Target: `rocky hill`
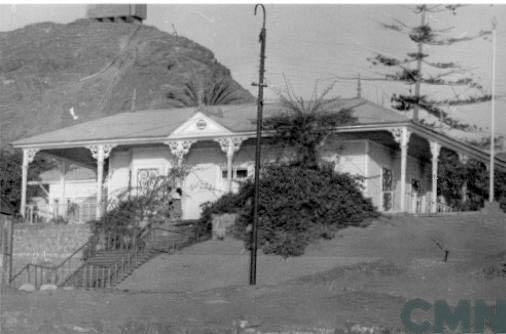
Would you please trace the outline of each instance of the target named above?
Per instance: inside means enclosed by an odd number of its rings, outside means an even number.
[[[186,38],[169,34],[149,26],[124,23],[103,23],[90,20],[79,20],[69,24],[40,23],[9,32],[0,33],[0,101],[1,145],[6,148],[12,140],[131,109],[133,102],[136,110],[174,107],[174,102],[167,97],[168,92],[182,87],[192,76],[200,80],[208,78],[214,73],[230,78],[230,71],[218,62],[211,51]],[[236,82],[231,80],[240,102],[254,102],[253,96]],[[72,107],[77,120],[68,112]]]

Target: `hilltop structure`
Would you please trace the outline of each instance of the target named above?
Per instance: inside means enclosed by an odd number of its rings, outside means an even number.
[[[87,12],[87,18],[95,19],[101,22],[117,22],[142,23],[147,17],[147,5],[137,4],[110,4],[104,5],[100,4],[98,5],[89,5]]]

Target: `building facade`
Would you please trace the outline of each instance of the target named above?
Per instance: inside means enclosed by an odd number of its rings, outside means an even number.
[[[23,150],[23,195],[21,213],[26,214],[27,167],[36,154],[48,154],[61,161],[60,180],[49,189],[49,206],[65,202],[68,208],[70,198],[80,208],[76,198],[86,198],[95,205],[95,216],[99,217],[106,208],[106,203],[125,193],[135,194],[154,175],[166,175],[173,166],[188,166],[189,172],[181,184],[182,219],[195,219],[200,217],[202,203],[216,200],[225,193],[236,191],[244,180],[253,176],[255,148],[256,104],[128,112],[122,113],[16,141],[12,145]],[[361,98],[341,99],[335,106],[335,110],[350,109],[356,123],[336,128],[334,133],[322,144],[319,154],[322,160],[334,162],[337,171],[361,176],[364,196],[370,198],[379,211],[390,213],[402,212],[419,213],[444,211],[447,207],[437,198],[437,169],[440,150],[444,147],[457,153],[461,160],[475,159],[486,165],[489,161],[488,154],[471,145],[459,141],[411,120],[398,112],[374,104]],[[293,153],[287,148],[269,144],[268,139],[262,149],[262,164],[285,160]],[[76,180],[69,177],[69,165],[92,170],[95,180]],[[267,104],[264,108],[265,118],[283,111],[279,105]],[[496,158],[496,166],[506,170],[506,161]],[[263,137],[269,138],[270,134],[264,131]],[[87,196],[77,196],[85,191]]]

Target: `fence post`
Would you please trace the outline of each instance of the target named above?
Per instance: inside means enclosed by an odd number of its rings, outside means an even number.
[[[0,252],[0,256],[3,256],[0,260],[2,264],[2,271],[1,275],[2,285],[7,279],[7,283],[10,287],[13,274],[12,272],[13,252],[13,226],[12,221],[9,217],[4,220],[0,220],[0,245],[1,247]]]
[[[89,289],[91,285],[91,278],[92,270],[91,272],[92,265],[87,265],[86,268],[87,268],[86,283],[86,288]]]
[[[85,279],[86,268],[86,264],[83,268],[82,266],[82,282],[83,288],[85,288],[86,278]]]

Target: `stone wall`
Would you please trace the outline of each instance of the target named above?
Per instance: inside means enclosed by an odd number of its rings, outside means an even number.
[[[89,226],[85,224],[59,225],[51,224],[26,225],[25,224],[15,224],[13,235],[13,272],[14,274],[25,265],[28,263],[55,265],[60,263],[86,242],[87,242],[91,234]]]

